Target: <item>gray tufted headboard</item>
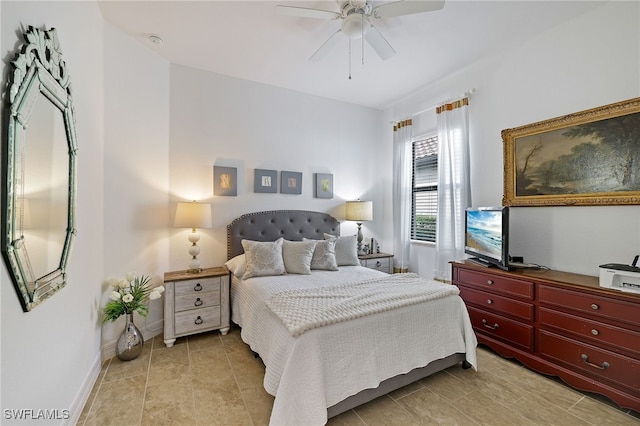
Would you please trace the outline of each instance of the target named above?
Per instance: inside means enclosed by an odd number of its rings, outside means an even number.
[[[316,239],[323,239],[323,233],[340,235],[340,225],[337,219],[326,213],[300,210],[276,210],[251,213],[240,216],[227,226],[227,260],[243,253],[242,239],[258,241],[274,241],[281,237],[291,241],[299,241],[303,238]]]

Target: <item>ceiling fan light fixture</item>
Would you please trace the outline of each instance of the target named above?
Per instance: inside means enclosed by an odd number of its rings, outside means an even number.
[[[359,39],[363,37],[368,31],[370,27],[370,23],[368,18],[362,14],[358,13],[353,13],[343,19],[341,28],[343,33],[352,39]]]

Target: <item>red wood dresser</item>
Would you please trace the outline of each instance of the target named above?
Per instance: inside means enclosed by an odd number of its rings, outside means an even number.
[[[514,357],[527,366],[542,373],[557,376],[576,388],[605,395],[622,407],[640,411],[640,295],[602,288],[597,277],[550,270],[522,270],[509,272],[494,268],[486,268],[467,262],[453,262],[452,267],[452,278],[466,304],[479,342],[488,346],[504,357]]]

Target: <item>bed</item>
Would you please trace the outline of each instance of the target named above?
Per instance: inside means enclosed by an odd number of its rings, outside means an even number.
[[[351,254],[352,236],[340,236],[340,223],[328,213],[300,210],[278,210],[244,214],[227,226],[227,265],[232,272],[231,295],[232,321],[240,326],[242,339],[265,363],[264,388],[275,397],[270,422],[275,425],[324,424],[327,419],[443,369],[461,363],[464,368],[476,367],[476,339],[464,304],[455,287],[418,278],[412,274],[390,275],[354,264]],[[333,303],[334,296],[344,291],[348,300],[364,300],[380,291],[401,291],[404,279],[425,281],[418,283],[443,293],[426,299],[413,299],[408,303],[368,312],[349,307],[347,316],[340,319],[300,320],[290,305],[308,302],[309,292]],[[296,274],[283,271],[280,264],[272,271],[273,264],[263,257],[270,250],[280,253]],[[313,262],[309,268],[309,245],[313,245]],[[366,291],[366,295],[352,296],[355,291]],[[336,265],[331,264],[332,256],[336,257]],[[399,300],[396,294],[387,300]],[[329,258],[328,267],[322,262]],[[380,306],[378,300],[370,304]]]

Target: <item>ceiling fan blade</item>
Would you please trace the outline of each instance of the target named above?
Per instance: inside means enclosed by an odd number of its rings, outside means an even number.
[[[391,57],[396,53],[392,46],[388,42],[376,28],[372,24],[371,26],[365,35],[366,40],[376,52],[380,57],[383,60],[389,59]]]
[[[300,17],[323,19],[333,20],[341,18],[340,13],[332,11],[299,7],[280,5],[276,5],[276,12],[282,15],[286,15]]]
[[[309,61],[315,62],[319,61],[326,56],[326,55],[340,39],[339,33],[343,32],[339,29],[332,35],[330,37],[309,59]]]
[[[403,0],[384,4],[378,6],[373,9],[372,14],[376,19],[393,17],[439,10],[444,7],[445,0]]]

